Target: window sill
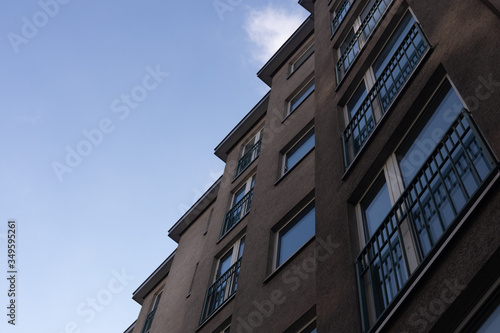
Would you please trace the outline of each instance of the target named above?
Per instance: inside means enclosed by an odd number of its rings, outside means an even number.
[[[303,250],[304,249],[315,240],[315,235],[314,235],[308,240],[296,251],[286,260],[264,279],[263,283],[266,284],[275,276],[281,271],[283,270],[283,267],[287,266],[287,264],[297,257]]]
[[[296,168],[296,166],[300,164],[307,156],[311,154],[311,152],[315,150],[315,147],[312,147],[303,157],[298,160],[296,164],[293,165],[286,173],[282,174],[274,184],[274,186],[277,186],[290,172]]]

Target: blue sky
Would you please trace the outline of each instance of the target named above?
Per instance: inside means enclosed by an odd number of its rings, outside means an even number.
[[[269,89],[255,74],[272,54],[309,14],[293,0],[235,0],[181,1],[127,0],[115,1],[28,0],[3,3],[0,13],[0,94],[1,98],[0,127],[0,184],[2,192],[0,203],[0,258],[1,276],[7,276],[7,220],[17,220],[17,294],[17,318],[15,327],[7,323],[6,309],[8,284],[5,278],[0,279],[1,332],[89,332],[96,333],[123,332],[137,317],[140,307],[131,298],[131,294],[175,248],[176,244],[168,238],[167,231],[223,171],[223,163],[213,153],[213,149]]]

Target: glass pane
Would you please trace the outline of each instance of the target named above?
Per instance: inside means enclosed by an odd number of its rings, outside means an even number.
[[[342,69],[344,73],[345,73],[352,63],[356,57],[359,51],[359,43],[357,40],[351,47],[351,42],[353,42],[355,38],[355,34],[352,28],[344,41],[340,47],[341,57],[343,59],[342,64]]]
[[[245,187],[247,186],[243,186],[242,188],[235,193],[232,206],[233,206],[239,202],[245,195]]]
[[[286,154],[285,163],[285,172],[295,165],[306,153],[313,148],[315,144],[315,140],[314,129],[313,129],[303,138]]]
[[[450,84],[446,82],[436,96],[429,106],[429,111],[433,113],[417,135],[410,135],[409,140],[402,145],[403,149],[397,153],[401,172],[405,186],[408,186],[411,181],[440,141],[463,107],[462,103]]]
[[[218,272],[216,278],[217,279],[225,273],[231,267],[232,251],[231,249],[227,254],[226,254],[220,259]]]
[[[303,64],[314,51],[314,44],[313,44],[300,56],[292,66],[292,72],[294,71]]]
[[[366,88],[364,82],[362,82],[353,95],[347,105],[348,115],[349,113],[349,119],[352,119],[355,113],[360,107],[365,98],[366,98],[367,94]]]
[[[368,235],[370,238],[380,225],[389,212],[392,206],[390,199],[387,185],[383,176],[377,181],[377,182],[366,198],[363,200],[362,205],[364,212],[366,222],[366,226],[368,230]]]
[[[378,79],[397,49],[402,42],[405,37],[408,33],[411,27],[415,22],[413,16],[408,12],[405,16],[396,30],[373,65],[373,69],[375,74],[375,78]]]
[[[315,88],[315,84],[313,79],[311,82],[306,85],[300,93],[291,100],[290,105],[290,112],[294,111],[314,90]]]
[[[244,249],[244,246],[245,238],[243,237],[240,242],[240,244],[238,254],[238,259],[240,259],[242,257]]]
[[[246,145],[245,146],[243,151],[243,155],[247,154],[253,147],[255,143],[253,142],[256,140],[252,140]]]
[[[354,152],[357,153],[364,142],[367,138],[373,127],[374,127],[373,112],[371,105],[372,104],[362,104],[366,98],[367,94],[366,88],[364,82],[362,82],[348,103],[347,108],[350,122],[355,118],[355,126],[352,127],[352,139]],[[363,105],[363,109],[361,109],[362,105]]]
[[[496,333],[500,332],[500,306],[498,306],[495,311],[491,314],[484,324],[480,328],[477,333]]]
[[[279,266],[293,254],[315,234],[315,210],[314,205],[312,205],[303,211],[282,230],[279,234],[279,248],[278,250],[279,254],[277,264]]]

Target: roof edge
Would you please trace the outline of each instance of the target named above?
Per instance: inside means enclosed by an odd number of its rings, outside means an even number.
[[[133,293],[132,299],[141,305],[143,304],[144,299],[160,281],[164,279],[168,274],[176,252],[175,249],[160,265]]]
[[[270,91],[268,91],[265,96],[261,98],[261,99],[229,133],[217,146],[214,150],[214,154],[218,157],[223,161],[226,162],[229,153],[236,143],[241,140],[244,135],[256,124],[267,111],[268,103],[269,101]]]
[[[216,199],[220,185],[222,177],[221,175],[214,183],[191,207],[168,231],[168,236],[177,243],[178,243],[183,232],[198,218],[200,214],[204,212],[207,207]]]
[[[271,87],[272,82],[272,78],[276,72],[291,55],[291,54],[297,50],[300,46],[314,31],[314,21],[311,13],[306,19],[288,39],[276,52],[260,70],[256,75],[269,86]]]

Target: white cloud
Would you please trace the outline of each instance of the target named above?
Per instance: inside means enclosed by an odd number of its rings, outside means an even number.
[[[262,9],[251,9],[250,14],[245,23],[244,27],[247,33],[249,39],[252,43],[252,55],[253,59],[261,63],[265,63],[282,45],[304,21],[307,16],[307,12],[295,2],[291,8],[287,7],[280,7],[269,5]]]

